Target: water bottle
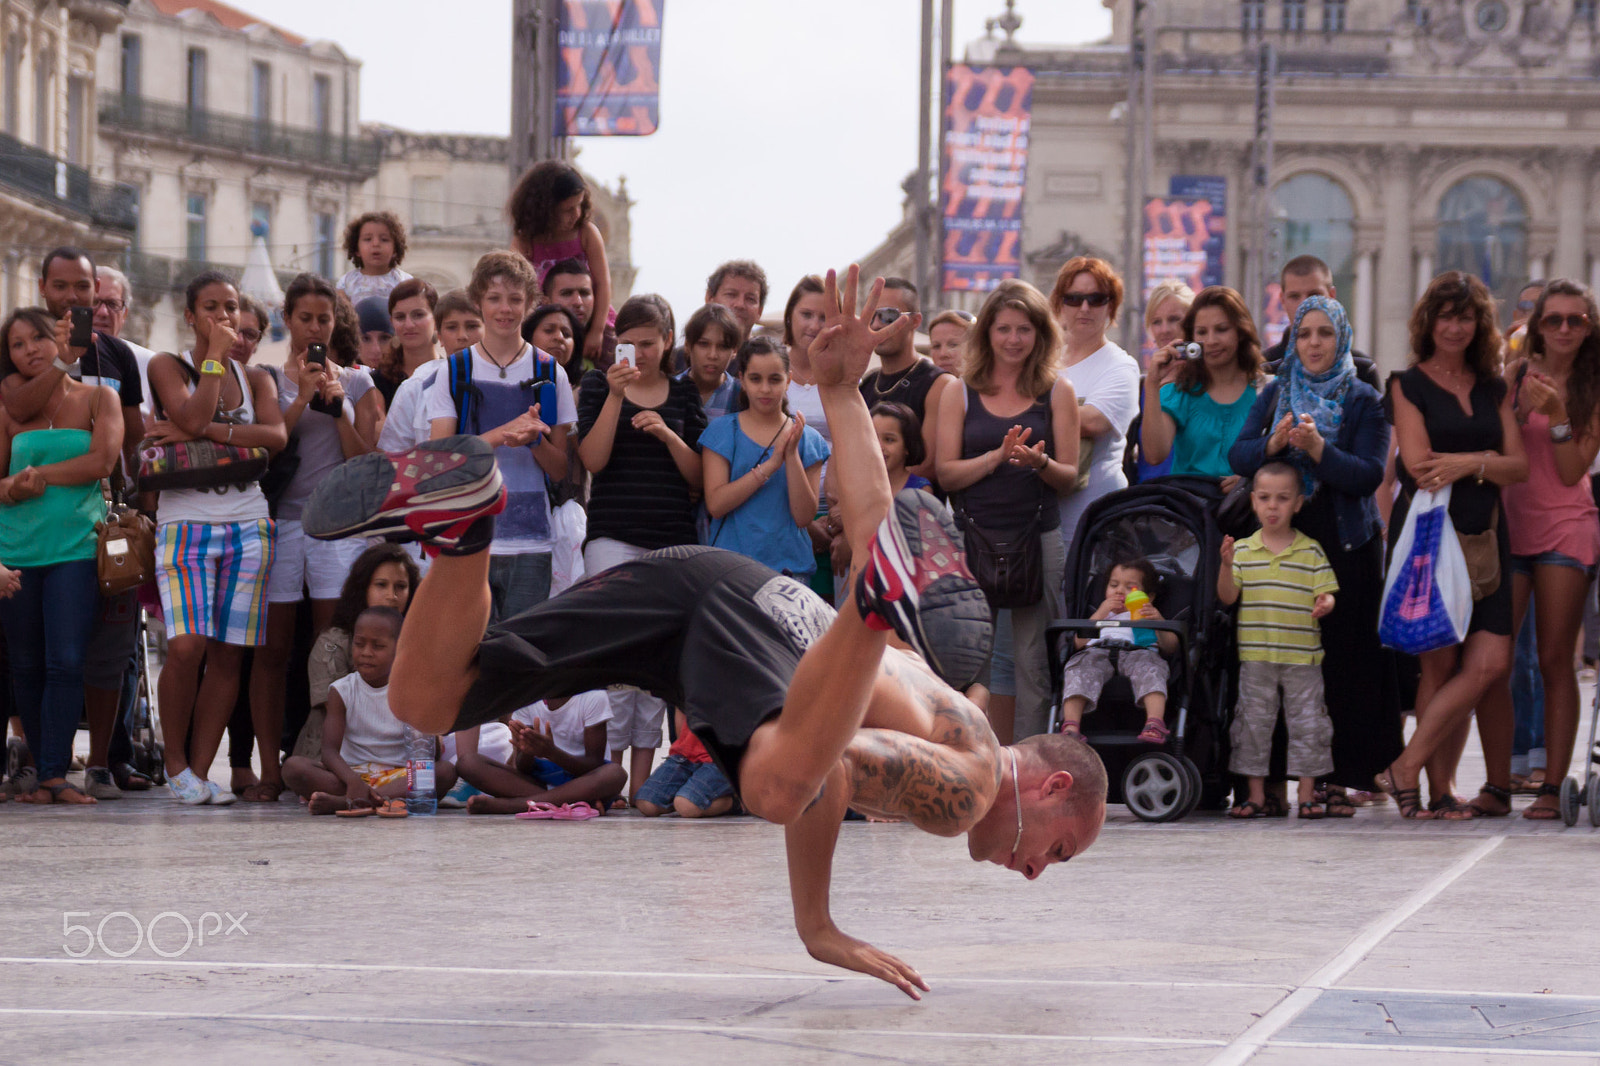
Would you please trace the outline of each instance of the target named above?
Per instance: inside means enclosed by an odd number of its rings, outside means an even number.
[[[431,815],[437,812],[437,800],[435,786],[435,736],[407,726],[405,734],[407,781],[406,805],[410,814]]]

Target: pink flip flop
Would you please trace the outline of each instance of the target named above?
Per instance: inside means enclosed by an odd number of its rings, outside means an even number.
[[[514,815],[517,819],[538,820],[585,820],[600,816],[600,812],[587,803],[582,801],[558,806],[550,803],[530,801],[528,810]]]

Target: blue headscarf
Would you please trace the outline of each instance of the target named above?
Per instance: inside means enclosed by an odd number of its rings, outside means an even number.
[[[1345,400],[1352,384],[1357,380],[1352,351],[1352,331],[1345,309],[1334,299],[1314,294],[1300,303],[1277,376],[1280,383],[1276,409],[1268,434],[1286,414],[1292,414],[1297,422],[1301,414],[1311,415],[1321,436],[1329,442],[1335,439],[1342,420]],[[1301,324],[1310,311],[1321,311],[1330,319],[1336,332],[1337,354],[1330,368],[1319,374],[1311,374],[1302,363],[1297,350]],[[1287,458],[1300,470],[1307,495],[1314,490],[1317,482],[1309,456],[1297,449],[1290,449]]]

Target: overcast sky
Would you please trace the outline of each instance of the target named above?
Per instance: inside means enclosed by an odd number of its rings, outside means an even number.
[[[625,175],[632,200],[632,257],[639,270],[635,291],[665,294],[682,320],[700,303],[709,270],[726,258],[753,257],[766,268],[779,307],[800,275],[846,264],[875,247],[901,217],[901,182],[915,166],[920,2],[903,0],[664,0],[661,127],[652,137],[579,138],[581,167],[609,185]],[[507,134],[510,110],[510,0],[232,0],[236,5],[301,35],[331,39],[362,62],[361,119],[424,131]],[[1017,0],[1023,24],[1017,38],[1031,44],[1084,42],[1108,35],[1111,18],[1099,0]],[[955,0],[956,52],[983,34],[983,22],[1004,10],[1003,0]]]

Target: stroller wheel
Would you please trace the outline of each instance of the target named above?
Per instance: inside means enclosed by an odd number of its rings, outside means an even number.
[[[1187,816],[1191,812],[1199,805],[1203,795],[1203,781],[1198,767],[1192,759],[1185,755],[1179,755],[1178,759],[1188,778],[1189,784],[1189,791],[1182,811],[1174,816],[1174,820]]]
[[[1571,827],[1576,824],[1580,805],[1580,785],[1576,778],[1568,776],[1562,780],[1560,792],[1560,811],[1562,820],[1567,827]]]
[[[1600,827],[1600,772],[1591,771],[1588,775],[1585,793],[1587,801],[1589,820],[1592,827]]]
[[[1122,799],[1133,814],[1143,821],[1163,822],[1182,817],[1198,799],[1198,790],[1193,786],[1189,771],[1184,765],[1187,760],[1163,751],[1140,755],[1129,763],[1122,777]]]

